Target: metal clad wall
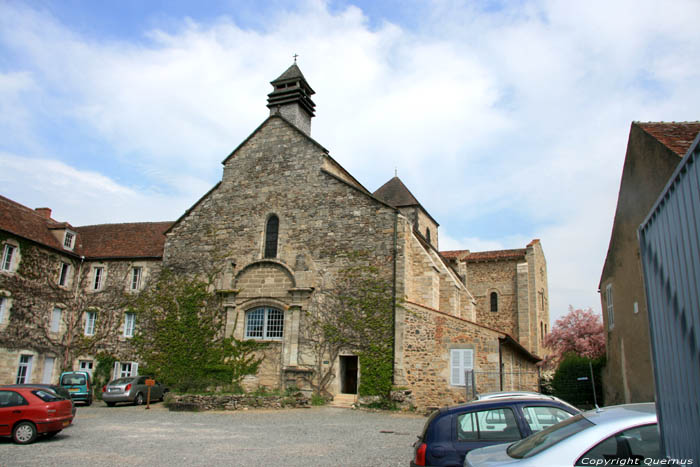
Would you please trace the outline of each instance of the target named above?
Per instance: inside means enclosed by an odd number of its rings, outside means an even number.
[[[649,317],[657,397],[657,412],[659,416],[662,440],[666,455],[675,459],[693,459],[695,464],[700,461],[700,160],[700,135],[695,141],[675,172],[645,221],[638,229]]]

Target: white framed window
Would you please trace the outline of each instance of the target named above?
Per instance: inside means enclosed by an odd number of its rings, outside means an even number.
[[[66,230],[64,237],[64,248],[71,250],[73,249],[74,245],[75,235],[73,232]]]
[[[70,264],[62,262],[61,261],[61,266],[60,268],[58,285],[63,287],[68,285],[68,281],[70,269]]]
[[[95,325],[96,321],[97,313],[96,311],[89,311],[85,313],[85,326],[84,330],[86,336],[93,336],[95,332]]]
[[[4,323],[5,317],[7,310],[9,307],[8,302],[9,304],[9,299],[3,296],[0,296],[0,324]]]
[[[93,268],[93,273],[92,290],[99,290],[102,288],[104,279],[104,267],[98,266]]]
[[[608,329],[611,330],[614,328],[614,319],[613,296],[613,287],[611,283],[606,286],[606,303],[608,323]]]
[[[131,272],[130,285],[130,290],[139,290],[141,285],[142,271],[142,267],[134,267]]]
[[[63,310],[59,307],[54,307],[51,318],[50,331],[55,333],[59,332],[61,319]]]
[[[95,363],[91,360],[79,360],[79,368],[81,371],[85,371],[89,373],[91,377],[92,375],[94,364]]]
[[[121,378],[125,377],[138,376],[138,362],[118,362],[120,361],[114,363],[113,376],[115,378]]]
[[[135,317],[135,313],[127,312],[124,316],[124,337],[128,338],[133,337],[134,333]]]
[[[8,243],[4,247],[2,257],[0,264],[0,269],[4,271],[13,271],[13,261],[15,257],[16,253],[17,247]]]
[[[283,338],[284,324],[284,313],[278,309],[267,307],[259,307],[246,312],[246,333],[244,337],[254,339],[279,339]]]
[[[32,365],[33,355],[21,355],[17,373],[16,384],[25,384],[29,383],[31,376]]]
[[[473,370],[473,356],[474,352],[473,349],[450,349],[450,384],[453,386],[465,386],[465,371],[469,370]]]

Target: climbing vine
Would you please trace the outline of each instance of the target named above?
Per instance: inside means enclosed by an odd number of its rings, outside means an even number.
[[[225,313],[219,296],[213,292],[210,283],[176,274],[167,269],[162,271],[158,279],[135,299],[129,310],[135,313],[139,326],[133,342],[144,366],[143,373],[152,374],[171,388],[183,392],[204,390],[209,387],[240,382],[245,375],[256,373],[263,358],[256,353],[266,344],[224,337]]]
[[[388,401],[390,395],[393,369],[393,290],[388,264],[377,260],[366,252],[355,252],[344,258],[348,264],[339,271],[332,284],[328,284],[315,294],[310,307],[304,314],[300,339],[311,351],[311,360],[303,362],[315,371],[309,381],[316,395],[327,395],[328,387],[335,377],[335,363],[342,352],[353,352],[359,356],[361,371],[359,390],[360,395],[377,395]]]

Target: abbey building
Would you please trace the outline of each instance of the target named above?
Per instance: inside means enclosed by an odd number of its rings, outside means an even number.
[[[299,376],[314,371],[305,357],[309,352],[303,341],[304,317],[312,302],[337,276],[351,252],[367,252],[385,266],[386,279],[391,281],[397,305],[393,312],[394,385],[410,389],[418,407],[455,403],[465,399],[465,370],[473,370],[477,390],[537,389],[537,367],[549,321],[546,262],[539,239],[520,249],[487,252],[439,251],[439,225],[397,176],[372,192],[345,170],[311,134],[311,120],[315,113],[314,92],[295,63],[274,81],[268,100],[270,115],[224,159],[222,179],[175,222],[159,223],[111,224],[78,227],[54,220],[48,208],[32,209],[0,196],[0,383],[56,381],[62,367],[93,369],[96,353],[105,351],[116,358],[113,377],[138,373],[139,358],[128,344],[139,324],[129,312],[111,307],[110,290],[137,294],[162,267],[194,276],[220,270],[215,287],[222,296],[227,332],[241,339],[270,341],[259,373],[246,379],[246,385],[279,388],[302,381]],[[353,352],[341,353],[333,363],[334,377],[328,389],[331,394],[355,393],[363,372]],[[96,347],[87,354],[70,355],[69,341],[82,335],[95,337]]]

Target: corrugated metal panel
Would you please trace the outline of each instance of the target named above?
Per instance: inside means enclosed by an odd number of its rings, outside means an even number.
[[[657,411],[660,421],[662,441],[666,455],[675,459],[693,459],[695,464],[700,461],[700,160],[700,136],[698,136],[670,180],[638,232],[643,266],[649,318],[657,397]]]

